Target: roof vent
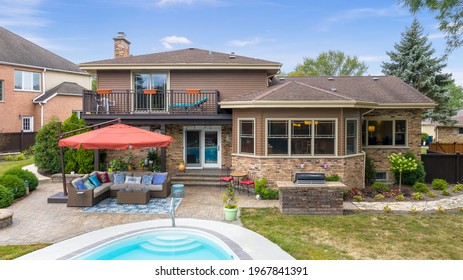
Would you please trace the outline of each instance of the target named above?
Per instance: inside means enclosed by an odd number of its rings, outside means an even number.
[[[231,52],[230,56],[229,54],[229,59],[233,59],[236,58],[235,53],[233,52]]]
[[[379,80],[379,78],[377,77],[373,77],[374,82],[375,81]]]
[[[332,77],[328,77],[328,81],[329,79],[331,81],[335,79]]]
[[[337,90],[338,89],[334,88],[329,89],[333,92],[337,92]]]

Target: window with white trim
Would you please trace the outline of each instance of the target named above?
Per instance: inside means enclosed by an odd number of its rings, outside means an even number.
[[[22,119],[22,131],[25,132],[33,132],[34,130],[33,124],[34,124],[32,116],[23,116]]]
[[[357,133],[358,127],[357,123],[358,123],[356,119],[348,119],[346,120],[345,133],[345,145],[346,155],[357,154],[358,150],[358,138]]]
[[[405,146],[407,143],[407,120],[367,120],[366,123],[365,133],[368,135],[366,144],[369,146]]]
[[[15,70],[14,75],[14,86],[15,90],[32,91],[40,91],[40,73],[36,72],[29,72],[25,71]]]
[[[255,144],[254,120],[239,120],[239,153],[244,154],[253,154],[255,153],[254,148],[255,147],[254,142]]]
[[[0,80],[0,101],[4,101],[4,80]]]
[[[306,119],[304,120],[267,120],[267,155],[280,155],[301,156],[324,155],[336,155],[336,120],[326,120]]]

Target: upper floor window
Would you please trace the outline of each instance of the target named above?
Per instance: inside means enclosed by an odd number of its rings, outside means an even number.
[[[134,83],[135,83],[134,87],[138,92],[138,90],[151,89],[157,89],[157,90],[162,92],[166,90],[167,88],[167,74],[165,73],[135,73],[134,76]]]
[[[22,131],[25,132],[32,132],[34,131],[33,122],[33,117],[31,116],[25,116],[23,117],[22,118]]]
[[[2,80],[0,80],[0,101],[4,101],[4,81]]]
[[[14,86],[15,90],[32,91],[40,91],[40,73],[36,72],[29,72],[17,70],[15,70],[14,75]]]
[[[239,153],[246,154],[254,154],[254,149],[255,145],[254,144],[255,140],[254,125],[254,120],[240,120],[239,123]]]
[[[307,156],[314,155],[336,155],[336,120],[325,120],[307,119],[305,120],[267,120],[267,155],[274,155]]]
[[[367,120],[366,123],[366,132],[368,136],[367,145],[370,146],[378,145],[385,146],[405,146],[407,142],[407,120]]]

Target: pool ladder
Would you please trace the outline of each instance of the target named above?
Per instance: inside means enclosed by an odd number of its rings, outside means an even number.
[[[169,212],[172,223],[172,227],[175,227],[175,211],[174,202],[174,198],[172,197],[171,199],[170,208]]]

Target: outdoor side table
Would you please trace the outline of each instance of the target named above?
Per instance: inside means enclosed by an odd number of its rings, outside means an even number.
[[[183,198],[184,196],[184,185],[182,184],[173,184],[172,187],[172,197],[175,198]]]
[[[150,198],[150,194],[149,190],[145,189],[137,190],[126,189],[122,189],[117,192],[117,203],[120,204],[147,204]]]

